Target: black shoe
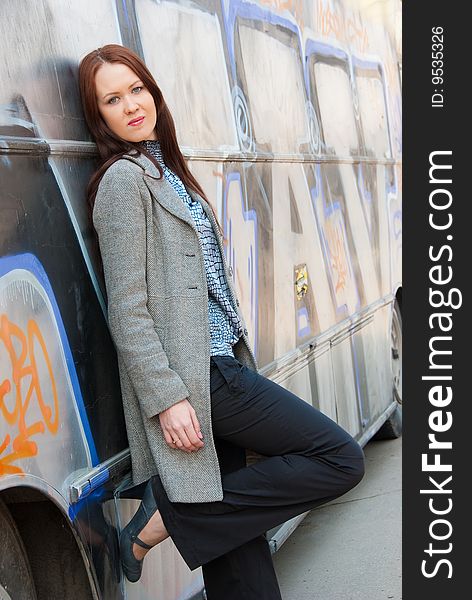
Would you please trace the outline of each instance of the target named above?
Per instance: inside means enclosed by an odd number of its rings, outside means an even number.
[[[140,579],[142,570],[143,560],[137,560],[133,552],[133,545],[134,543],[146,549],[151,549],[153,546],[147,544],[137,537],[144,528],[158,508],[152,489],[151,479],[150,479],[145,488],[142,501],[137,511],[126,527],[121,532],[119,540],[121,564],[125,575],[130,582],[136,582]]]

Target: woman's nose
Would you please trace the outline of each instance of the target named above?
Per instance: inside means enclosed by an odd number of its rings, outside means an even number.
[[[131,97],[127,97],[127,95],[124,99],[124,109],[126,113],[132,113],[136,111],[138,107],[138,103]]]

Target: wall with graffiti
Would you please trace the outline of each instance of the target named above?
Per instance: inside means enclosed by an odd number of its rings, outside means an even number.
[[[5,60],[0,61],[0,383],[0,487],[9,487],[7,481],[30,475],[47,482],[66,497],[69,481],[127,448],[115,353],[106,322],[106,290],[98,269],[97,253],[85,203],[85,186],[96,165],[95,149],[83,120],[77,85],[77,63],[86,52],[107,43],[124,43],[143,57],[154,75],[174,116],[179,142],[191,168],[214,207],[224,231],[226,251],[255,353],[264,373],[296,392],[360,438],[391,402],[390,327],[392,301],[401,284],[401,62],[398,23],[400,0],[371,3],[360,0],[85,0],[5,0],[0,3],[0,46]],[[165,545],[157,553],[172,566],[163,585],[174,599],[197,580],[183,569],[180,558]],[[142,581],[128,597],[146,597],[155,587],[147,566]]]

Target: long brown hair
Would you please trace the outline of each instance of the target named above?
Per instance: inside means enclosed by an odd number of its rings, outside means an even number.
[[[96,144],[100,159],[99,167],[92,176],[87,187],[87,199],[91,216],[99,183],[108,168],[125,154],[137,155],[144,154],[154,163],[163,178],[163,171],[155,158],[143,148],[116,135],[106,124],[99,111],[96,96],[95,77],[98,70],[104,63],[120,63],[126,65],[137,75],[154,99],[157,115],[157,131],[164,162],[182,181],[185,186],[198,193],[208,202],[207,198],[198,182],[191,173],[179,148],[173,119],[160,89],[151,73],[141,58],[128,48],[115,44],[110,44],[89,52],[79,63],[79,86],[85,121]],[[221,232],[221,227],[213,209],[209,203]]]

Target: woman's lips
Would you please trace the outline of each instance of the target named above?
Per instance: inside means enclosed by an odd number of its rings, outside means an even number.
[[[140,125],[144,121],[144,117],[140,117],[140,118],[133,120],[128,123],[129,126],[136,126]]]

